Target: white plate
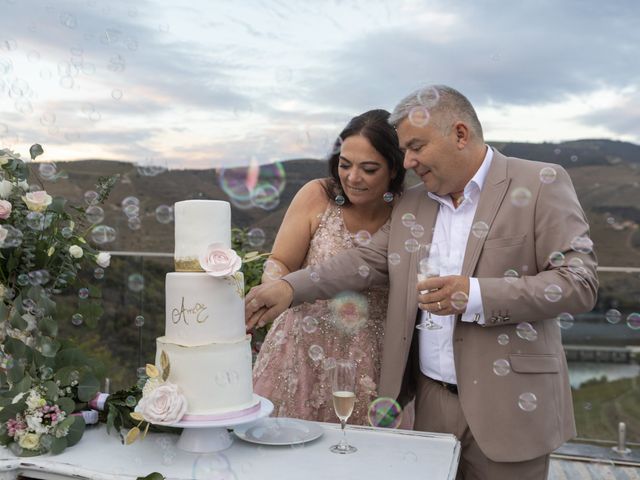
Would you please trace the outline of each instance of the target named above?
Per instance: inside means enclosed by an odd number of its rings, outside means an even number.
[[[298,419],[279,417],[268,417],[254,423],[240,426],[234,428],[234,432],[239,438],[248,442],[266,445],[291,445],[305,443],[319,438],[324,432],[322,427],[316,423]]]

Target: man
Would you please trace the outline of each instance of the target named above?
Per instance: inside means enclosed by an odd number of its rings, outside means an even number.
[[[560,166],[507,157],[485,145],[477,115],[467,98],[449,86],[431,86],[409,95],[396,107],[390,119],[397,129],[401,149],[405,152],[404,167],[413,169],[423,183],[407,191],[394,207],[390,227],[375,234],[369,244],[342,253],[310,271],[304,270],[289,274],[280,281],[253,289],[246,298],[247,327],[270,321],[291,304],[331,297],[344,290],[361,290],[373,284],[390,282],[389,305],[383,346],[379,395],[406,400],[415,394],[415,429],[455,434],[462,444],[458,479],[546,479],[550,452],[576,434],[567,369],[556,316],[588,311],[595,305],[597,290],[596,261],[588,235],[589,228],[567,172]],[[438,244],[444,261],[439,276],[417,282],[415,241]],[[439,330],[416,330],[415,326],[430,311]],[[358,275],[359,266],[368,265],[369,276]]]

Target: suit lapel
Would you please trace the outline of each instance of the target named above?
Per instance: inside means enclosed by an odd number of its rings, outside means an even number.
[[[478,261],[488,231],[490,231],[494,220],[509,186],[510,181],[507,177],[507,161],[506,157],[494,149],[492,162],[488,172],[479,198],[479,202],[472,225],[477,225],[477,222],[486,222],[488,229],[484,235],[477,236],[470,232],[467,243],[462,269],[461,275],[466,276],[472,276]]]

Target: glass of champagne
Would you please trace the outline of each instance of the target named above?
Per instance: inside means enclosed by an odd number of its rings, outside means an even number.
[[[344,436],[339,443],[330,447],[330,451],[334,453],[347,454],[356,452],[357,448],[349,444],[346,439],[345,425],[347,420],[353,412],[356,398],[355,393],[356,371],[356,367],[354,362],[349,360],[337,360],[334,368],[330,370],[333,398],[334,409],[341,423],[341,429]]]
[[[441,260],[438,245],[434,243],[420,245],[416,253],[417,269],[417,280],[421,281],[431,277],[436,277],[440,275]],[[440,329],[443,327],[431,319],[431,312],[427,311],[426,320],[423,315],[423,320],[415,327],[420,330],[435,330]]]

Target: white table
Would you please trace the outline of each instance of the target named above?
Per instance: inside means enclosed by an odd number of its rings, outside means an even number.
[[[249,480],[275,479],[279,480],[346,479],[388,480],[393,478],[446,480],[454,479],[460,454],[459,442],[453,435],[364,427],[347,427],[348,440],[359,449],[352,455],[340,455],[329,452],[329,446],[338,442],[342,436],[338,424],[321,423],[325,435],[309,443],[292,446],[265,446],[248,443],[237,438],[229,449],[216,454],[192,454],[176,449],[177,435],[149,434],[143,441],[127,446],[122,445],[114,434],[108,437],[105,426],[88,428],[80,443],[57,456],[44,456],[23,458],[15,457],[8,449],[0,447],[0,480],[16,479],[18,475],[47,480],[80,479],[110,480],[131,479],[157,471],[168,479],[221,480],[226,479]]]

